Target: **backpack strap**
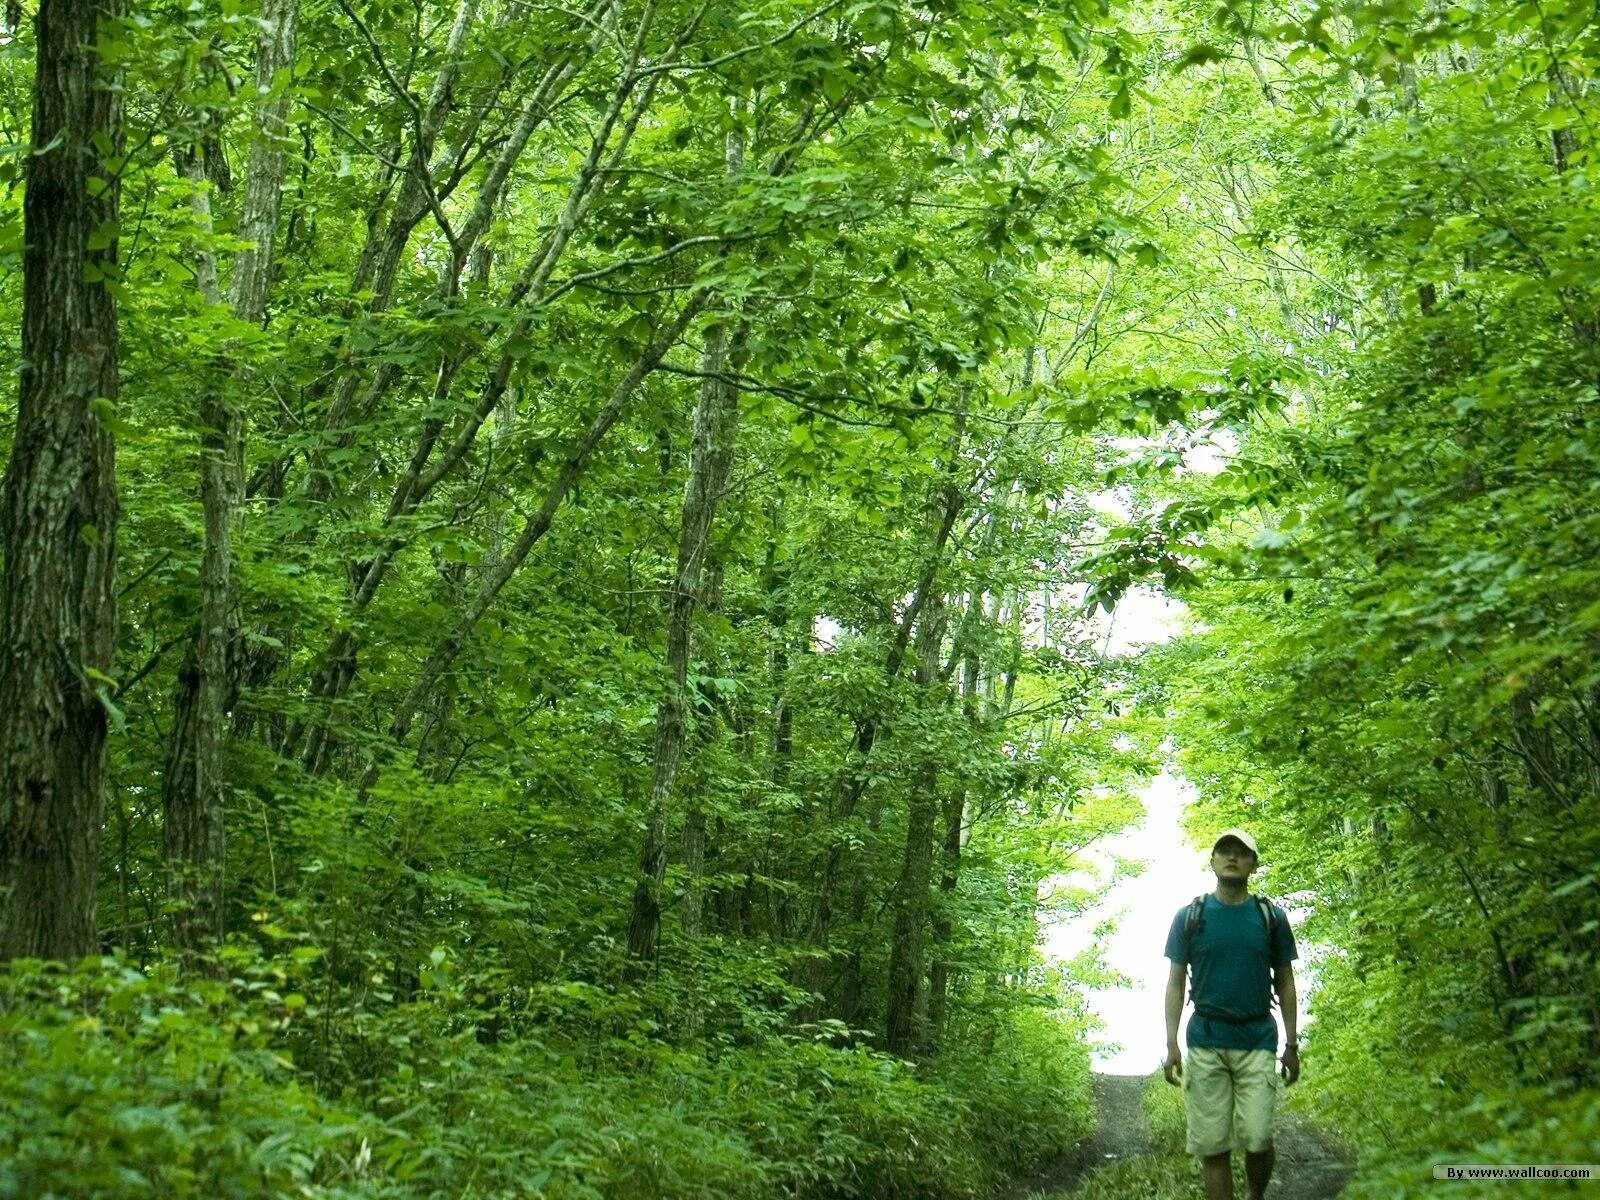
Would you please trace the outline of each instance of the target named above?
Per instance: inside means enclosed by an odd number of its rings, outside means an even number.
[[[1196,896],[1187,907],[1184,926],[1184,949],[1186,962],[1190,967],[1186,974],[1186,1004],[1193,1002],[1194,979],[1192,949],[1194,939],[1204,927],[1204,906],[1205,894]]]
[[[1267,933],[1269,971],[1275,971],[1278,945],[1279,918],[1283,913],[1273,902],[1258,894],[1255,898],[1258,910],[1262,917]],[[1279,1006],[1276,988],[1269,988],[1269,1010]]]
[[[1268,937],[1269,968],[1275,966],[1278,945],[1280,924],[1286,919],[1278,906],[1263,896],[1258,895],[1254,897]]]
[[[1188,906],[1185,919],[1184,931],[1186,960],[1193,961],[1190,953],[1193,940],[1204,928],[1204,907],[1205,895],[1201,894],[1195,897]]]

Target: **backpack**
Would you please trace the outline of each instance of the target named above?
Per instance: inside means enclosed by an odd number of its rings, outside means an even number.
[[[1277,906],[1263,896],[1252,895],[1253,900],[1267,932],[1269,970],[1276,963],[1278,949],[1277,918],[1283,914]],[[1184,924],[1184,939],[1185,961],[1193,963],[1190,951],[1194,937],[1204,928],[1204,902],[1207,895],[1203,893],[1190,902],[1186,912]],[[1269,988],[1269,1009],[1266,1015],[1270,1015],[1272,1009],[1278,1007],[1278,997],[1274,988]],[[1188,995],[1185,1002],[1193,1003],[1193,970],[1188,973]],[[1211,1018],[1222,1019],[1215,1014],[1210,1014]]]

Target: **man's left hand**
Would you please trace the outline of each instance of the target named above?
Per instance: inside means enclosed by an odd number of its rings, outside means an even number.
[[[1286,1083],[1292,1085],[1297,1081],[1300,1075],[1300,1068],[1298,1050],[1298,1045],[1291,1041],[1285,1048],[1282,1057],[1283,1070]]]

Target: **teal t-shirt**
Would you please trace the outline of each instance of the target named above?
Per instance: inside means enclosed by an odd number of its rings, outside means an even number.
[[[1225,904],[1213,894],[1205,895],[1203,923],[1186,955],[1184,928],[1189,905],[1179,910],[1168,934],[1165,956],[1175,963],[1189,963],[1192,995],[1196,1010],[1187,1027],[1186,1045],[1248,1050],[1255,1049],[1277,1050],[1277,1025],[1270,1014],[1272,969],[1296,959],[1297,950],[1290,924],[1280,910],[1273,909],[1277,927],[1277,962],[1269,963],[1267,929],[1253,896],[1238,904]],[[1228,1020],[1224,1017],[1256,1019]]]

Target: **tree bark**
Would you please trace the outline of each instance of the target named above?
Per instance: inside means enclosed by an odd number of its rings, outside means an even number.
[[[793,705],[791,695],[790,654],[803,655],[809,643],[810,621],[803,617],[797,621],[791,614],[789,598],[790,570],[787,563],[780,561],[779,548],[783,533],[784,508],[780,499],[768,510],[772,527],[762,572],[765,614],[771,642],[769,657],[769,687],[772,700],[770,741],[767,752],[767,778],[774,792],[782,794],[789,789],[793,749]],[[792,937],[790,918],[793,908],[788,889],[761,882],[763,909],[770,932],[782,942]],[[764,880],[774,879],[778,849],[791,837],[799,837],[800,815],[792,812],[782,819],[776,817],[768,827],[765,845],[760,855]]]
[[[665,877],[667,828],[672,792],[685,738],[688,669],[694,611],[700,594],[702,572],[711,525],[730,471],[737,426],[738,389],[721,379],[727,347],[727,330],[719,322],[708,331],[703,359],[705,372],[695,412],[690,466],[683,503],[675,581],[670,600],[665,655],[669,680],[658,704],[647,824],[627,936],[629,956],[638,965],[655,957],[659,931],[662,886]],[[698,933],[700,919],[698,890],[691,889],[684,917],[686,932]],[[703,859],[703,837],[686,839],[686,851]],[[693,862],[689,868],[698,873],[702,862]]]
[[[243,420],[229,394],[235,370],[225,362],[201,400],[200,495],[205,529],[200,576],[201,610],[196,635],[178,675],[163,779],[163,835],[173,913],[174,942],[183,951],[194,951],[224,935],[225,784],[222,759],[231,710],[237,694],[234,580],[231,571],[232,534],[243,489]],[[248,244],[234,258],[227,302],[234,318],[257,325],[264,315],[280,210],[291,94],[278,77],[293,64],[299,0],[266,0],[257,50],[255,81],[258,98],[245,200],[237,234]],[[194,189],[191,199],[201,233],[209,234],[212,222],[210,202],[196,154],[182,155],[180,165]],[[205,245],[197,254],[197,282],[208,304],[222,305],[214,253]]]
[[[885,1029],[885,1048],[893,1055],[908,1056],[916,1052],[922,1042],[924,932],[928,915],[933,843],[938,801],[939,760],[933,745],[925,746],[909,788],[905,845],[901,871],[891,898],[894,919],[888,968],[888,994]],[[919,623],[916,680],[921,692],[925,720],[931,725],[935,707],[934,694],[940,682],[940,655],[945,621],[942,596],[932,597]],[[931,740],[936,732],[929,727],[923,735]]]
[[[932,921],[938,957],[930,964],[927,1041],[928,1051],[936,1053],[942,1041],[948,1018],[948,1000],[951,972],[949,954],[954,932],[954,922],[951,908],[959,881],[963,832],[967,797],[965,785],[958,781],[947,795],[945,804],[938,906]],[[977,731],[980,723],[977,705],[980,661],[975,649],[970,644],[963,650],[962,707],[969,727]],[[982,594],[974,590],[969,611],[983,612]]]
[[[22,360],[15,437],[4,484],[4,569],[0,589],[0,821],[0,959],[27,956],[71,959],[97,950],[96,905],[110,680],[116,641],[115,553],[118,521],[112,417],[118,389],[116,303],[118,178],[109,161],[121,154],[121,105],[95,50],[99,21],[117,16],[116,0],[43,0],[38,15],[32,134],[24,209]]]

